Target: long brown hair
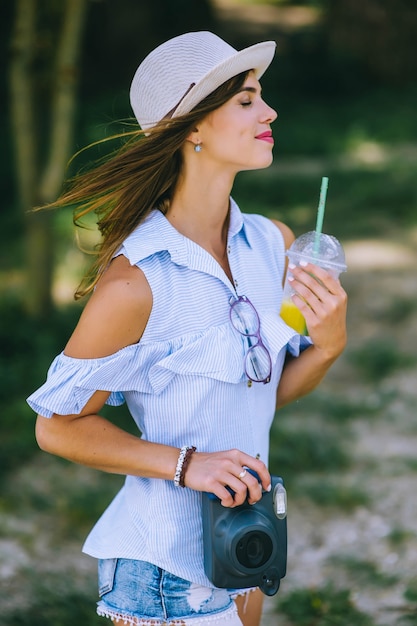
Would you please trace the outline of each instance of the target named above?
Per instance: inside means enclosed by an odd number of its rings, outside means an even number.
[[[68,181],[67,188],[58,199],[44,208],[52,208],[75,205],[74,223],[79,226],[81,218],[93,211],[97,216],[97,222],[102,238],[94,253],[96,260],[74,294],[77,299],[91,292],[125,238],[142,222],[152,209],[157,208],[165,213],[173,196],[182,167],[182,147],[189,134],[206,115],[221,106],[242,88],[248,71],[234,77],[220,86],[200,103],[189,113],[180,117],[163,120],[147,134],[138,128],[127,133],[116,135],[109,139],[123,138],[123,144],[111,154],[100,161],[92,168],[77,175]]]

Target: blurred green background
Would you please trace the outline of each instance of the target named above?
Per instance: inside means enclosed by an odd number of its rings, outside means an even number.
[[[88,144],[123,129],[131,116],[128,94],[131,78],[142,57],[165,39],[190,30],[213,30],[238,49],[265,39],[277,40],[277,56],[262,80],[264,98],[279,111],[275,129],[274,165],[266,171],[239,174],[233,194],[245,212],[257,212],[284,220],[297,235],[314,228],[321,178],[324,174],[330,178],[324,230],[337,236],[346,247],[351,274],[346,279],[354,306],[349,325],[354,332],[369,311],[365,334],[353,341],[332,386],[289,409],[273,432],[271,464],[299,494],[303,492],[302,474],[313,470],[331,473],[349,468],[349,450],[339,441],[342,430],[348,443],[347,422],[360,411],[373,419],[391,399],[387,376],[415,365],[413,337],[404,348],[398,339],[390,339],[390,329],[413,318],[416,310],[414,282],[394,301],[387,297],[377,315],[369,308],[368,293],[357,275],[369,270],[366,245],[377,242],[383,269],[389,266],[392,249],[408,257],[415,254],[417,239],[417,57],[416,53],[417,7],[414,0],[197,0],[3,0],[0,7],[1,93],[0,192],[0,387],[2,414],[0,424],[1,538],[10,541],[9,516],[25,517],[34,511],[54,510],[59,528],[54,528],[52,543],[73,536],[79,541],[119,485],[119,479],[89,473],[81,474],[59,460],[45,461],[33,438],[34,417],[24,398],[43,381],[52,358],[63,348],[81,310],[71,297],[90,259],[76,248],[71,211],[30,213],[30,207],[57,196],[64,177],[103,153],[104,147],[83,153],[67,168],[70,155]],[[19,607],[10,606],[8,625],[39,624],[95,623],[82,589],[71,588],[57,609],[56,593],[36,578],[36,569],[23,567],[29,598]],[[327,589],[294,602],[307,608],[298,615],[286,611],[287,624],[364,624],[346,595]],[[330,482],[320,493],[322,500],[347,508],[367,504],[366,489],[336,489]],[[294,427],[305,412],[327,420],[326,427]],[[342,397],[345,382],[358,391],[361,400]],[[6,577],[8,598],[22,572]],[[93,245],[96,233],[88,231],[81,235],[83,245]],[[41,477],[41,487],[29,484],[33,466]],[[407,602],[416,602],[414,582],[409,581]],[[383,325],[368,331],[375,318]],[[314,499],[314,484],[307,488]],[[39,607],[32,598],[41,595]]]

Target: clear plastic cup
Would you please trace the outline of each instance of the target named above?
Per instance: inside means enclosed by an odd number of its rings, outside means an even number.
[[[301,261],[309,262],[325,269],[336,278],[347,269],[343,247],[340,243],[334,236],[321,233],[317,236],[316,231],[310,231],[297,238],[286,253],[289,261],[295,265],[299,265]],[[285,322],[301,334],[307,335],[308,333],[305,321],[303,316],[292,300],[292,296],[295,292],[291,284],[287,279],[284,286],[283,299],[280,315]]]

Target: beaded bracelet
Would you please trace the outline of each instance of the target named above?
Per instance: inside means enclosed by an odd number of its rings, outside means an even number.
[[[183,446],[180,451],[177,463],[176,468],[174,479],[174,484],[177,488],[178,486],[185,487],[184,478],[185,480],[185,475],[190,459],[192,455],[196,450],[196,446]]]

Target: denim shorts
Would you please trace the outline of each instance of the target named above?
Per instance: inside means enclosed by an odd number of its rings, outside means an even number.
[[[231,594],[228,590],[201,586],[182,579],[152,564],[140,560],[124,559],[105,559],[98,562],[99,578],[99,594],[101,599],[97,608],[97,614],[111,619],[117,624],[118,619],[120,623],[141,626],[242,626]]]

